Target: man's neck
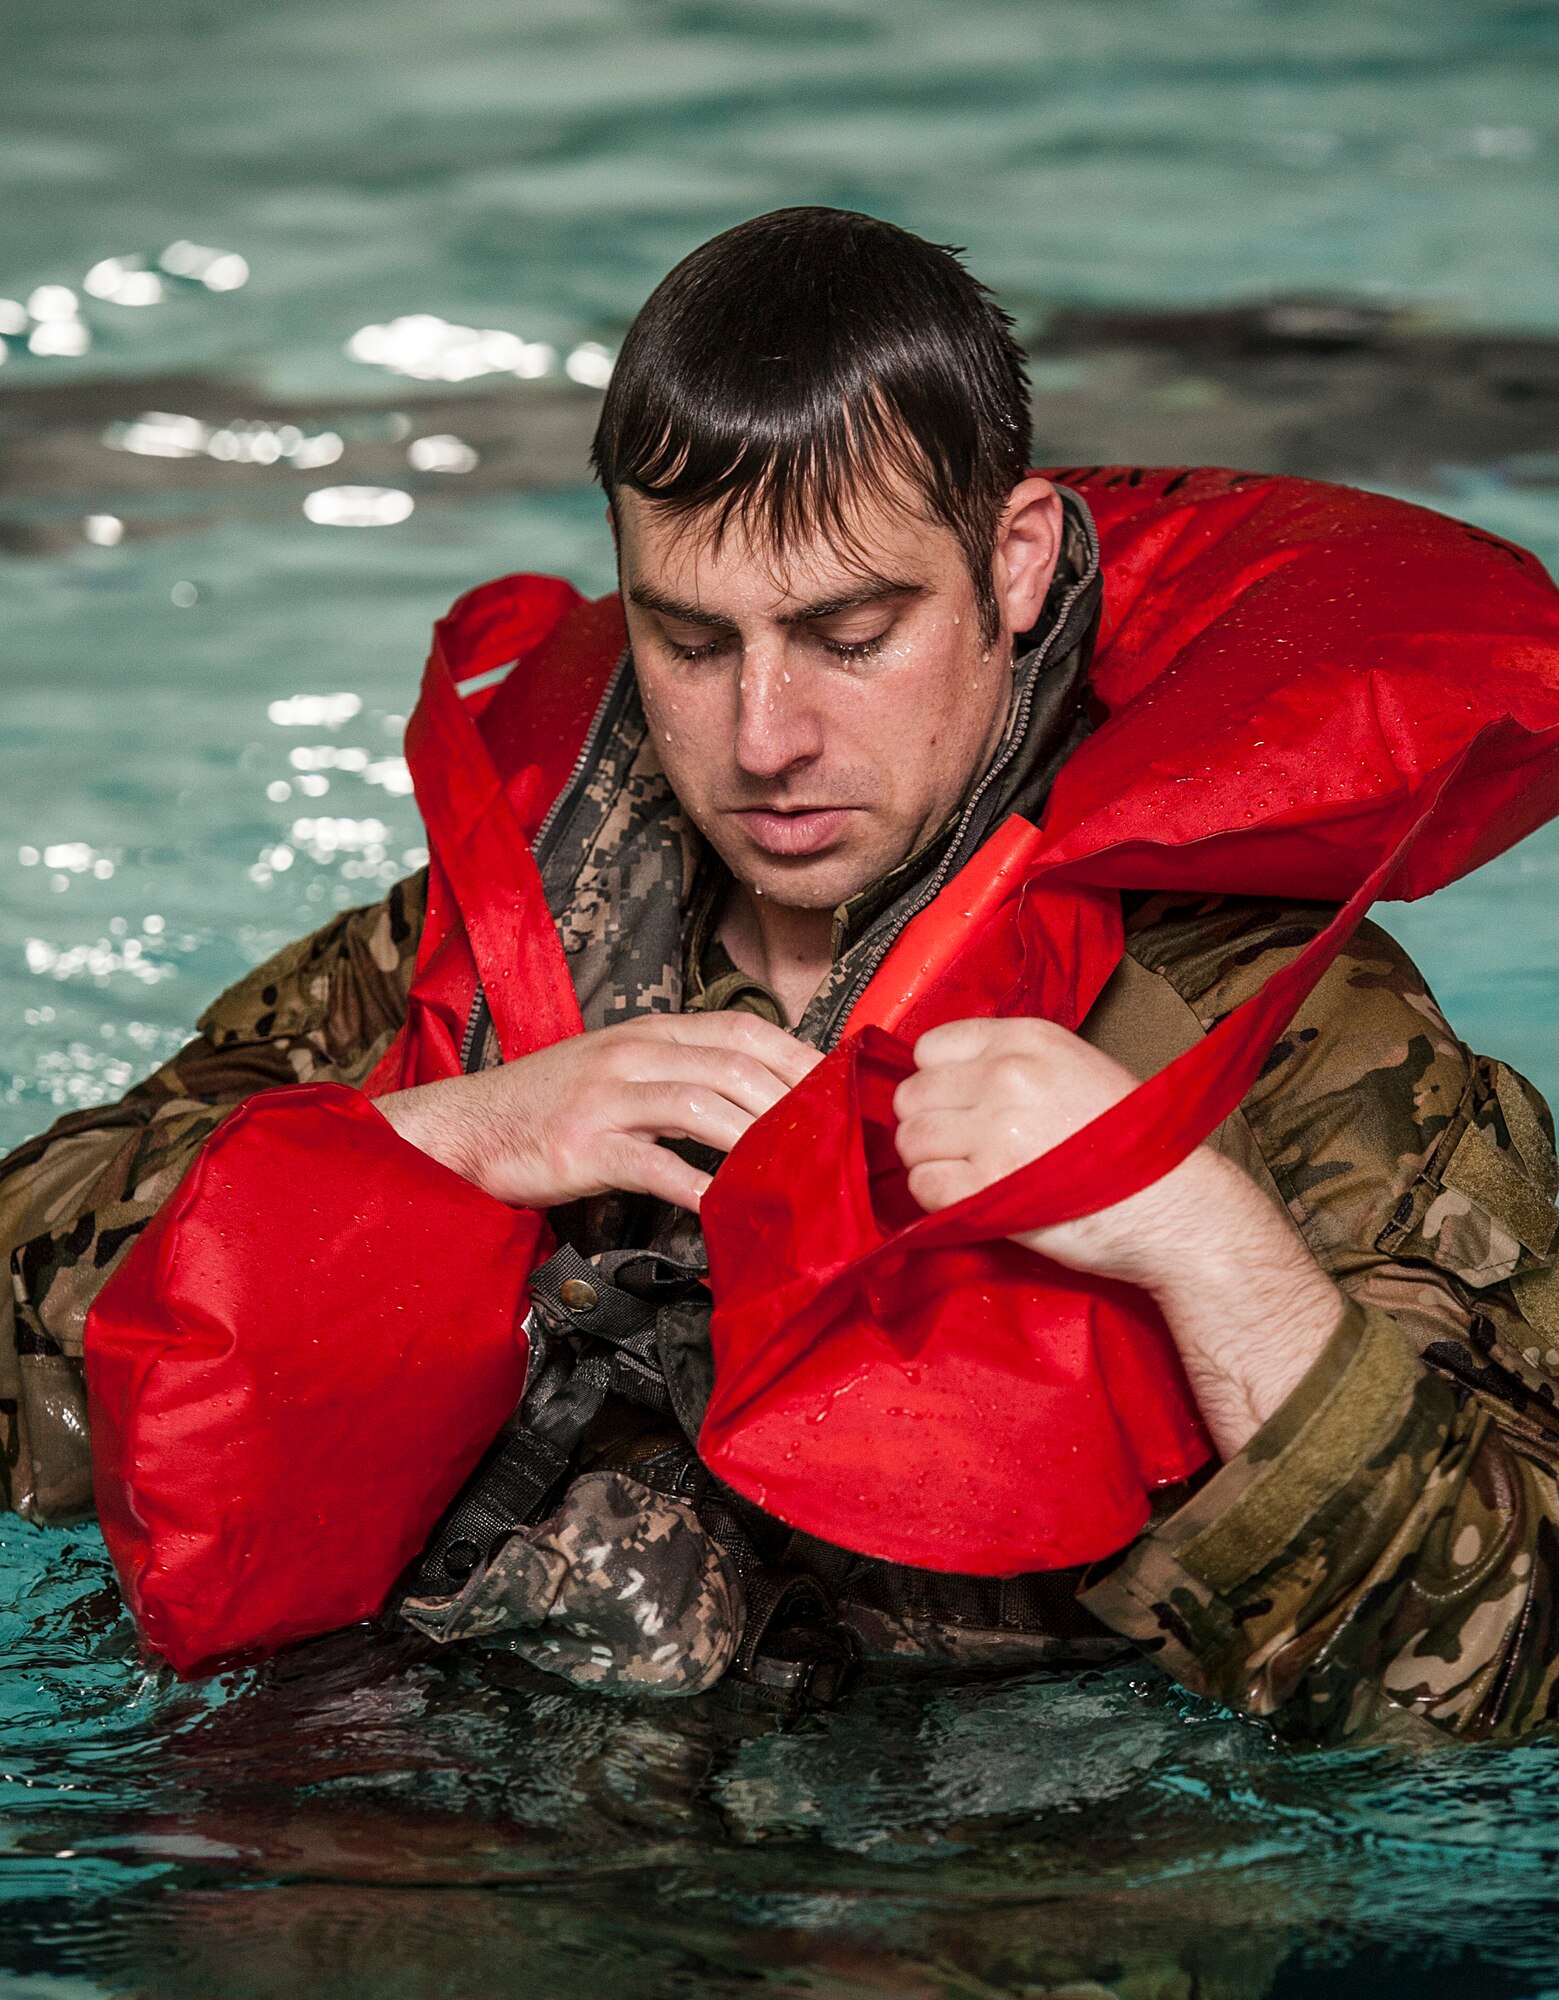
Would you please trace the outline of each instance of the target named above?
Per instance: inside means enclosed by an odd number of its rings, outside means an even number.
[[[762,982],[780,1003],[789,1025],[797,1023],[831,969],[834,913],[830,910],[799,909],[780,905],[733,880],[718,922],[718,938],[738,970]]]

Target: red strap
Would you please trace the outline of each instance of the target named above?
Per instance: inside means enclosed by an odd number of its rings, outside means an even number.
[[[1030,868],[1044,838],[1037,826],[1015,813],[1002,824],[930,905],[906,925],[850,1014],[847,1033],[853,1035],[875,1026],[893,1034],[913,1007],[957,957],[985,919],[998,910]]]
[[[562,580],[519,573],[482,585],[462,598],[439,623],[406,743],[432,851],[427,901],[406,1022],[361,1089],[370,1097],[459,1072],[458,1046],[479,982],[491,996],[502,1052],[510,1059],[580,1030],[565,964],[548,945],[550,923],[528,845],[561,787],[626,640],[616,596],[589,602]],[[513,669],[500,685],[459,696],[458,685],[511,664]]]
[[[420,698],[407,732],[406,753],[429,840],[457,906],[476,960],[504,1058],[508,1060],[582,1031],[582,1021],[529,840],[473,718],[460,697],[441,626],[424,672]],[[490,669],[486,648],[478,647],[466,658],[466,678]]]

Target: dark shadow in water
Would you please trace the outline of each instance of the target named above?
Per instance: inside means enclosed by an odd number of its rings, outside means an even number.
[[[1225,464],[1321,477],[1423,485],[1445,467],[1486,466],[1517,484],[1559,485],[1559,453],[1532,448],[1559,435],[1559,340],[1434,325],[1415,314],[1338,301],[1288,300],[1263,305],[1169,312],[1048,311],[1036,302],[1017,302],[1033,358],[1036,461],[1044,463]],[[0,385],[0,548],[33,554],[78,545],[84,514],[115,510],[131,536],[192,529],[218,518],[267,519],[295,515],[304,494],[326,483],[387,484],[412,492],[419,507],[584,485],[599,396],[572,385],[506,382],[435,391],[411,384],[360,402],[281,401],[241,381],[194,376],[38,379]],[[218,460],[197,447],[181,457],[147,455],[104,443],[144,412],[173,413],[208,429],[292,425],[311,436],[333,430],[343,453],[327,470]],[[450,432],[476,451],[477,463],[461,475],[408,470],[406,440]]]

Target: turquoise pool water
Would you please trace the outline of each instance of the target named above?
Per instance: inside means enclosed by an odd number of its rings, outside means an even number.
[[[399,0],[22,1],[0,14],[0,300],[70,285],[81,313],[32,321],[7,341],[0,409],[18,408],[0,479],[0,1144],[116,1092],[181,1043],[206,995],[287,938],[417,861],[420,833],[397,757],[429,620],[464,586],[520,565],[610,581],[598,496],[554,475],[497,490],[474,475],[405,472],[406,444],[466,424],[465,391],[392,375],[343,351],[357,330],[418,312],[570,354],[614,343],[644,292],[681,251],[742,214],[801,199],[861,205],[958,243],[1030,319],[1048,304],[1206,303],[1316,291],[1559,334],[1559,10],[1550,4],[1217,0],[544,0],[418,8]],[[883,1690],[791,1736],[741,1738],[712,1713],[613,1705],[459,1666],[436,1670],[356,1634],[246,1678],[184,1688],[139,1661],[95,1532],[48,1535],[0,1525],[0,1995],[635,1995],[1038,1995],[1091,1979],[1124,1996],[1556,1992],[1553,1751],[1304,1756],[1170,1687],[1149,1670]],[[1559,1096],[1559,840],[1546,834],[1429,904],[1389,913],[1467,1038],[1511,1057]],[[340,469],[227,477],[205,442],[185,461],[103,448],[104,427],[197,405],[223,424],[297,406],[300,435],[341,427]],[[1414,491],[1559,559],[1559,486],[1496,466],[1450,465]],[[181,240],[244,258],[248,281],[221,289],[166,270],[146,307],[91,296],[82,278],[111,256],[147,265]],[[375,480],[417,492],[411,519],[372,531],[313,525],[300,506],[307,486],[351,481],[371,451]],[[39,324],[87,329],[81,356],[28,351]],[[448,412],[395,425],[402,398],[445,394]],[[1559,446],[1534,423],[1532,463]]]

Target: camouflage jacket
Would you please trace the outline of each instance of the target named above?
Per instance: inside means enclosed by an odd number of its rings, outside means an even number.
[[[920,1636],[957,1658],[999,1658],[1002,1629],[1047,1621],[1061,1635],[1111,1632],[1143,1646],[1188,1685],[1315,1740],[1430,1726],[1468,1736],[1520,1736],[1559,1711],[1554,1555],[1559,1524],[1559,1277],[1554,1264],[1558,1178],[1550,1114],[1529,1084],[1456,1040],[1415,968],[1381,928],[1366,924],[1303,1006],[1241,1109],[1215,1137],[1283,1207],[1351,1303],[1333,1339],[1293,1395],[1237,1457],[1160,1514],[1113,1568],[985,1586],[991,1652],[960,1647],[930,1601],[959,1582],[902,1573],[920,1592]],[[283,952],[214,1003],[184,1051],[114,1106],[73,1114],[0,1164],[0,1239],[14,1279],[15,1334],[0,1326],[0,1436],[8,1504],[35,1521],[67,1520],[91,1508],[90,1460],[80,1362],[85,1316],[100,1287],[226,1111],[254,1091],[300,1080],[362,1081],[404,1017],[426,886],[418,875]],[[763,1002],[687,946],[708,903],[697,844],[655,762],[626,662],[603,701],[580,780],[543,829],[537,852],[588,1027],[659,1009]],[[953,826],[837,916],[835,968],[796,1031],[826,1047],[891,937],[1008,810],[1035,810],[1080,731],[1097,568],[1085,521],[1074,519],[1069,561],[1040,642],[1019,664],[1009,734]],[[1128,957],[1083,1031],[1145,1073],[1222,1017],[1327,921],[1325,907],[1158,895],[1127,900]],[[881,1590],[883,1566],[854,1563],[844,1591],[878,1650],[917,1642],[903,1608],[916,1589]],[[631,1240],[630,1205],[606,1199],[570,1231],[584,1251]],[[497,1057],[479,1005],[468,1039],[473,1067]]]

